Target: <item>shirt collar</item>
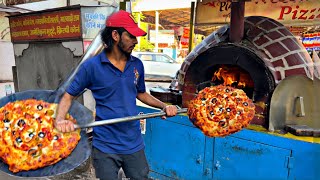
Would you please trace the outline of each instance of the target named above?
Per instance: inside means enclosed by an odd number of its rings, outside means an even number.
[[[109,59],[108,59],[106,55],[106,51],[104,50],[100,53],[99,57],[100,55],[100,61],[106,63],[111,63]],[[131,55],[130,56],[130,60],[128,60],[132,62],[136,59]]]

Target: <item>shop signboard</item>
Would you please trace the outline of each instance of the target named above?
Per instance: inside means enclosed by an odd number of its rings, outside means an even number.
[[[271,18],[285,25],[311,25],[320,24],[320,0],[253,0],[251,1],[245,1],[245,16],[263,16]],[[231,5],[231,1],[211,0],[198,0],[196,11],[196,25],[215,24],[225,24],[230,22]]]
[[[43,1],[45,0],[5,0],[6,5],[9,6],[22,4],[29,3],[38,2]]]
[[[107,7],[108,6],[103,6],[101,7],[86,7],[81,9],[82,29],[82,34],[84,39],[94,39],[95,37],[101,29],[105,26],[105,22],[108,17],[109,16],[116,11],[117,11],[117,8],[111,6]]]
[[[53,39],[58,39],[67,38],[74,39],[81,38],[80,20],[80,9],[74,9],[70,10],[64,10],[39,13],[30,13],[32,14],[13,16],[9,17],[9,21],[11,34],[11,38],[12,42],[31,41],[35,41]]]
[[[188,48],[189,46],[189,42],[190,28],[186,27],[185,28],[184,26],[182,35],[180,39],[181,48]]]
[[[307,50],[318,50],[316,51],[320,50],[320,33],[307,33],[309,34],[304,34],[302,39],[302,43]]]

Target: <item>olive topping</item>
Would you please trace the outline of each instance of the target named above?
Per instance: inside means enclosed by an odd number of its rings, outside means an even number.
[[[12,135],[15,135],[15,131],[12,131]]]
[[[226,123],[226,121],[219,121],[219,126],[221,127],[225,127]]]
[[[30,149],[28,152],[28,154],[32,156],[36,156],[37,154],[37,150],[35,149]]]
[[[17,144],[18,143],[22,143],[22,141],[20,137],[19,137],[17,138],[16,139]]]
[[[228,112],[231,112],[231,108],[226,108],[227,113]]]
[[[38,144],[38,147],[42,147],[43,146],[40,142],[40,144]]]
[[[202,101],[205,101],[207,99],[205,98],[201,98]]]
[[[8,129],[9,131],[9,127],[5,127],[6,132]]]
[[[227,93],[231,91],[227,88],[225,91],[226,91]]]
[[[43,108],[43,106],[42,105],[38,105],[37,108],[38,110],[42,110]]]
[[[60,139],[59,138],[56,134],[53,139],[56,140]]]
[[[25,121],[22,119],[21,118],[18,122],[18,126],[21,127],[25,125]]]
[[[236,113],[239,115],[241,115],[241,112],[239,111]]]
[[[213,116],[215,115],[213,111],[210,111],[210,115]]]
[[[219,111],[222,112],[223,110],[222,106],[221,108],[220,106]]]
[[[29,132],[29,137],[32,137],[30,138],[34,137],[34,135],[32,131],[30,134]]]
[[[243,103],[244,106],[248,106],[248,103],[246,102]]]
[[[45,133],[41,132],[39,132],[38,136],[41,138],[45,137]]]
[[[216,100],[218,99],[214,98],[210,101],[214,104],[218,101]]]
[[[42,121],[40,117],[39,116],[36,120],[40,122],[38,123],[42,123]]]
[[[5,123],[9,123],[10,122],[9,119],[4,119],[3,122]]]

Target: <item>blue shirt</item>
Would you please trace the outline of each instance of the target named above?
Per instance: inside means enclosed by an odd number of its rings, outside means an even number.
[[[77,73],[74,79],[66,91],[72,96],[76,96],[86,88],[91,90],[96,103],[96,121],[138,115],[138,112],[136,104],[136,98],[138,93],[146,92],[144,80],[144,68],[142,62],[137,58],[132,56],[127,62],[123,73],[111,63],[107,57],[105,51],[104,51],[98,55],[87,60],[81,64]],[[105,153],[126,154],[134,153],[144,148],[144,144],[140,129],[140,120],[125,122],[108,125],[93,127],[93,146]]]

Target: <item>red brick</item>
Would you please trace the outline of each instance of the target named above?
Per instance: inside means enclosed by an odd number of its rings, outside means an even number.
[[[276,26],[280,27],[285,26],[279,22],[272,19],[272,21]]]
[[[258,114],[263,114],[265,109],[264,108],[260,106],[255,104],[255,113]]]
[[[281,75],[282,74],[278,71],[271,71],[271,72],[273,75],[276,81],[277,79],[278,81],[282,80]]]
[[[266,20],[268,21],[265,21],[260,24],[259,23],[259,27],[260,27],[265,30],[268,31],[272,30],[273,29],[279,27],[277,26],[270,21]]]
[[[260,38],[253,42],[258,46],[260,46],[270,41],[264,36],[260,36]]]
[[[251,39],[255,38],[256,37],[261,33],[263,32],[261,29],[257,28],[253,28],[251,29],[247,32],[247,35],[250,40]]]
[[[258,115],[260,116],[257,115],[256,114],[250,122],[250,124],[260,125],[263,126],[267,126],[266,121],[264,116]]]
[[[183,107],[188,107],[189,101],[195,98],[196,96],[196,94],[189,93],[183,92],[182,95],[182,101]]]
[[[284,28],[285,29],[278,29],[280,30],[277,30],[285,36],[290,36],[294,37],[292,34],[288,29]]]
[[[189,84],[185,84],[183,88],[183,91],[187,93],[195,93],[196,91],[196,86],[194,85]]]
[[[284,67],[284,64],[282,59],[280,60],[279,60],[272,62],[272,65],[275,67]]]
[[[295,42],[298,40],[289,38],[287,39],[285,39],[282,41],[283,45],[284,43],[286,47],[291,51],[298,50],[302,48]]]
[[[274,57],[277,57],[282,55],[288,52],[280,43],[276,42],[277,43],[274,43],[266,47],[266,50],[270,52],[269,53]]]
[[[293,75],[298,75],[299,74],[306,75],[305,69],[303,68],[297,68],[295,69],[285,70],[285,77],[287,77]]]
[[[248,16],[250,17],[246,17],[245,20],[250,22],[254,24],[258,23],[259,22],[264,19],[266,19],[264,17],[252,16]]]
[[[304,62],[301,58],[298,53],[295,53],[290,55],[285,57],[285,59],[289,66],[300,65],[300,64],[304,64]]]
[[[275,40],[280,38],[284,36],[277,31],[273,31],[273,32],[268,33],[268,35],[267,35],[270,39]]]

